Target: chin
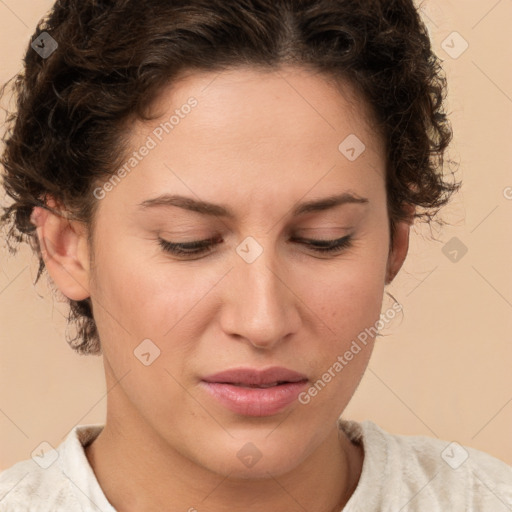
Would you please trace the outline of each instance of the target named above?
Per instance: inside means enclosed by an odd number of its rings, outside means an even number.
[[[233,463],[232,460],[226,460],[224,465],[218,469],[217,473],[227,476],[230,481],[237,480],[245,481],[250,480],[265,480],[271,478],[278,478],[294,469],[299,463],[294,464],[293,460],[287,460],[284,463],[282,458],[278,456],[264,461],[262,457],[253,467],[246,467],[242,464],[237,462]]]
[[[276,436],[273,442],[265,441],[262,435],[259,440],[250,441],[251,436],[245,436],[244,440],[230,439],[229,443],[224,445],[220,443],[215,445],[220,449],[213,451],[201,450],[200,455],[203,460],[195,460],[214,473],[229,477],[230,480],[249,480],[266,479],[283,475],[291,471],[300,464],[307,457],[308,453],[298,451],[296,443],[289,439],[280,439]],[[205,462],[204,455],[209,452],[209,459]],[[288,441],[289,445],[283,444]]]

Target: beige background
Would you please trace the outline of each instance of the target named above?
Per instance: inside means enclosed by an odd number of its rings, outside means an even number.
[[[442,217],[451,224],[437,233],[438,242],[428,239],[429,229],[415,228],[406,265],[388,290],[404,305],[405,315],[384,331],[392,335],[378,339],[371,363],[345,415],[348,419],[371,419],[392,433],[425,435],[463,444],[488,452],[512,465],[512,227],[512,187],[512,116],[512,34],[509,26],[512,19],[512,2],[505,0],[427,0],[421,8],[438,54],[442,57],[449,82],[449,102],[455,137],[450,156],[461,162],[459,171],[465,185]],[[66,307],[52,298],[45,277],[33,288],[37,265],[27,246],[13,259],[2,244],[0,255],[0,470],[28,457],[43,440],[56,447],[76,424],[104,423],[106,396],[101,357],[79,357],[67,345],[64,338]],[[1,78],[2,83],[18,70],[23,52],[38,20],[53,1],[0,0],[0,32]],[[456,263],[447,258],[441,249],[454,236],[469,249]],[[453,32],[457,31],[470,45],[459,58],[451,58],[441,47],[445,39],[455,52],[461,46]]]

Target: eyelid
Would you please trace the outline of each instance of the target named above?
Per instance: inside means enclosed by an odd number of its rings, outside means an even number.
[[[175,243],[159,238],[158,242],[160,246],[164,251],[177,256],[182,256],[189,259],[193,256],[199,256],[198,260],[204,255],[208,255],[212,250],[215,245],[218,245],[217,239],[213,238],[189,242]],[[297,237],[293,237],[291,240],[310,246],[312,251],[321,254],[330,255],[328,254],[336,255],[348,248],[352,245],[353,234],[349,234],[337,239],[306,239]]]

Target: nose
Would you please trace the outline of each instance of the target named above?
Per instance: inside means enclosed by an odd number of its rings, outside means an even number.
[[[279,265],[274,253],[269,249],[265,249],[255,261],[249,263],[242,259],[237,261],[225,285],[225,290],[222,315],[222,327],[227,334],[244,340],[259,349],[270,350],[289,339],[292,334],[298,331],[300,323],[299,305],[301,300],[294,292],[294,275],[290,266]]]

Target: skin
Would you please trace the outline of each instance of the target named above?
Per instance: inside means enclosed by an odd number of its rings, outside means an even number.
[[[327,512],[341,509],[352,495],[360,477],[364,452],[336,428],[336,421],[350,401],[366,369],[375,342],[373,338],[308,405],[295,402],[279,414],[256,418],[233,413],[212,399],[200,386],[201,377],[230,368],[283,366],[306,374],[311,383],[316,382],[363,331],[379,320],[385,287],[395,276],[407,255],[410,221],[397,223],[394,245],[390,246],[386,200],[384,144],[372,127],[366,106],[347,83],[339,90],[322,75],[299,68],[284,68],[268,73],[246,67],[220,73],[190,73],[160,95],[154,109],[163,117],[131,125],[131,148],[140,148],[155,128],[193,95],[199,103],[99,204],[92,248],[87,245],[86,226],[36,207],[32,216],[48,271],[61,292],[75,301],[91,297],[102,346],[108,395],[106,427],[85,452],[107,498],[118,511],[204,510],[293,511]],[[166,191],[229,206],[236,218],[208,217],[173,206],[149,208],[144,211],[136,205]],[[290,216],[295,203],[349,191],[368,200],[366,204],[348,204],[298,217]],[[218,234],[223,242],[196,260],[166,254],[158,245],[158,237],[182,243],[205,239]],[[352,233],[352,245],[337,254],[320,255],[301,243],[291,241],[294,235],[312,239],[333,240]],[[349,161],[337,148],[349,134],[356,134],[367,148],[355,161]],[[135,348],[147,337],[160,348],[160,356],[146,367],[134,355]],[[235,248],[250,235],[264,250],[252,264],[241,258]],[[252,468],[242,464],[236,453],[251,441],[263,456]]]

